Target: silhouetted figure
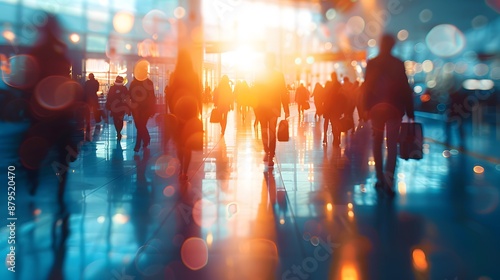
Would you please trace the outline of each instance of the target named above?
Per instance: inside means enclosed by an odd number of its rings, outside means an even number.
[[[331,72],[331,81],[328,81],[325,86],[325,90],[323,106],[324,122],[324,128],[323,145],[327,145],[328,133],[328,128],[330,123],[332,128],[333,142],[333,147],[340,147],[340,135],[341,133],[340,120],[344,112],[345,103],[345,99],[341,92],[342,84],[338,81],[336,72]]]
[[[196,136],[203,132],[201,126],[201,131],[199,131],[201,122],[200,117],[202,105],[202,93],[200,80],[194,69],[190,54],[184,50],[180,50],[177,59],[175,69],[171,76],[170,81],[169,90],[167,98],[170,110],[175,116],[177,120],[177,124],[175,130],[174,140],[176,144],[177,153],[180,164],[180,180],[188,180],[187,173],[191,159],[192,151],[194,147],[190,143],[195,140]]]
[[[350,81],[348,77],[344,77],[343,82],[341,89],[341,92],[343,96],[345,101],[344,108],[344,115],[342,119],[342,131],[348,135],[350,131],[354,129],[354,111],[356,106],[355,89],[355,85]]]
[[[256,82],[256,87],[255,89],[258,96],[256,110],[256,114],[261,126],[262,140],[265,154],[264,158],[264,162],[268,162],[268,166],[274,166],[274,162],[273,159],[275,155],[276,145],[276,138],[277,120],[281,113],[282,105],[285,112],[285,118],[289,118],[289,99],[288,92],[283,74],[274,69],[275,65],[275,56],[268,54],[266,58],[266,69],[261,77]]]
[[[148,121],[155,113],[156,100],[154,92],[154,83],[148,78],[139,80],[135,75],[134,78],[130,85],[129,89],[131,100],[130,106],[137,131],[137,136],[134,151],[139,152],[141,145],[145,148],[149,146],[150,142],[150,135],[146,125]],[[142,69],[138,72],[147,73],[148,69]]]
[[[451,129],[454,125],[458,131],[458,144],[460,149],[464,149],[464,143],[465,137],[464,124],[465,120],[471,116],[472,112],[466,108],[467,100],[467,96],[462,87],[458,88],[454,88],[450,89],[449,96],[447,114],[446,125],[445,129],[446,133],[446,145],[451,145],[451,141],[452,137]]]
[[[212,92],[211,88],[206,81],[205,86],[203,93],[203,102],[205,103],[209,103],[213,101]]]
[[[362,124],[366,120],[367,114],[365,107],[364,97],[363,92],[364,94],[363,88],[363,84],[362,84],[357,81],[353,84],[355,85],[354,94],[355,106],[357,110],[358,114],[358,126]]]
[[[238,105],[239,111],[244,122],[247,117],[248,107],[251,106],[251,102],[250,89],[248,83],[245,81],[238,81],[236,85],[234,90],[234,94],[236,98],[236,101]]]
[[[84,96],[86,104],[88,108],[85,115],[85,124],[86,140],[91,141],[90,132],[91,116],[91,112],[94,117],[96,122],[100,122],[99,105],[97,93],[99,89],[99,82],[95,78],[93,73],[90,73],[88,76],[89,79],[85,82],[84,87]]]
[[[254,126],[254,129],[257,129],[258,127],[259,120],[258,119],[257,109],[259,96],[257,89],[254,83],[250,85],[249,84],[248,95],[248,101],[249,105],[252,109],[254,113],[255,118],[253,126]]]
[[[395,43],[395,39],[390,35],[384,35],[381,40],[380,51],[379,55],[368,62],[366,69],[366,74],[364,86],[364,94],[368,116],[372,123],[373,135],[373,151],[377,180],[376,186],[377,191],[385,190],[391,197],[395,195],[393,188],[397,154],[397,148],[399,133],[402,117],[406,114],[410,119],[414,119],[414,112],[412,96],[412,90],[408,83],[408,79],[406,75],[404,63],[400,60],[392,55],[391,51]],[[383,163],[382,148],[384,137],[384,132],[386,132],[387,146],[387,157],[385,165]]]
[[[315,117],[319,119],[319,117],[323,115],[323,107],[324,93],[324,89],[322,85],[318,82],[319,83],[316,83],[313,91],[312,96],[313,97],[316,110]]]
[[[113,122],[115,127],[118,142],[122,139],[121,131],[123,128],[123,123],[125,114],[130,114],[130,95],[128,90],[123,83],[124,81],[123,77],[117,76],[113,85],[111,86],[107,95],[106,108],[110,113],[113,118]]]
[[[61,39],[61,28],[55,16],[46,14],[45,24],[40,27],[39,39],[29,54],[36,62],[38,69],[38,75],[36,79],[36,85],[25,90],[29,104],[29,114],[31,121],[31,125],[20,147],[20,159],[23,165],[29,170],[28,175],[31,184],[30,193],[34,194],[38,185],[38,174],[43,165],[47,160],[48,155],[52,155],[50,164],[58,180],[58,198],[62,209],[64,192],[70,163],[77,159],[80,143],[83,139],[84,107],[83,89],[80,84],[70,79],[71,62],[67,54],[67,47]]]
[[[221,134],[224,135],[226,130],[227,122],[227,114],[232,108],[234,100],[233,99],[233,95],[228,76],[224,75],[221,79],[214,94],[214,104],[216,108],[220,111],[222,117],[220,122],[221,128]]]
[[[306,107],[307,108],[306,106],[309,101],[310,92],[307,89],[302,82],[297,89],[296,91],[295,100],[296,104],[297,102],[299,117],[304,115],[304,111]]]

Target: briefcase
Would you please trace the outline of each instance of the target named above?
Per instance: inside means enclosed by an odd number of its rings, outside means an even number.
[[[278,141],[282,142],[286,142],[289,141],[289,125],[287,120],[281,120],[279,123],[277,135]]]
[[[421,123],[410,122],[401,123],[399,138],[399,155],[401,158],[406,160],[411,159],[419,160],[423,158],[423,131]]]

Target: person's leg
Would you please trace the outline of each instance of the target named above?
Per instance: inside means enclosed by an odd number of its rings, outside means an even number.
[[[183,150],[184,156],[183,160],[184,160],[182,168],[182,173],[183,175],[181,179],[187,179],[187,174],[191,159],[192,152],[190,149],[184,148]]]
[[[275,154],[277,137],[276,133],[277,127],[277,117],[271,117],[269,120],[269,125],[268,123],[269,129],[269,155],[268,166],[273,166],[274,164],[273,157],[274,159]]]
[[[333,146],[336,147],[340,146],[340,133],[341,135],[340,126],[340,121],[337,119],[333,120],[331,120],[332,127],[333,141]]]
[[[115,114],[113,116],[113,120],[115,128],[117,135],[117,139],[120,140],[121,140],[121,131],[123,127],[123,115]]]
[[[261,133],[263,146],[265,154],[264,158],[264,162],[268,160],[270,150],[269,145],[269,119],[266,117],[262,117],[259,117],[259,119],[261,126]]]
[[[222,112],[221,116],[222,116],[220,124],[221,126],[221,134],[223,134],[224,136],[227,124],[227,113],[229,112]]]
[[[372,151],[375,163],[375,167],[377,180],[377,184],[383,184],[384,182],[383,165],[382,148],[384,132],[385,122],[382,120],[372,119],[373,143]]]
[[[386,131],[387,143],[387,157],[384,172],[385,170],[385,181],[387,186],[392,190],[394,183],[394,177],[396,165],[397,157],[397,151],[399,134],[401,123],[401,119],[395,119],[391,120],[388,120],[386,125],[387,133]]]
[[[148,130],[147,125],[149,118],[150,117],[144,116],[143,119],[143,147],[147,147],[151,144],[150,143],[151,138]]]
[[[85,140],[86,140],[90,141],[91,139],[91,135],[90,137],[91,131],[91,109],[88,105],[84,105],[84,109],[85,127]]]
[[[143,118],[137,115],[134,116],[134,121],[136,128],[137,131],[136,142],[134,149],[135,152],[138,152],[140,149],[141,145],[144,140],[144,129]]]
[[[330,120],[330,118],[326,115],[324,115],[324,119],[323,128],[324,132],[323,137],[323,144],[326,144],[327,142],[328,128]]]

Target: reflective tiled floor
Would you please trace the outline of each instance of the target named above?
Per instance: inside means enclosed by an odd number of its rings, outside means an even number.
[[[362,126],[354,135],[344,136],[340,150],[322,144],[322,121],[315,119],[311,109],[302,120],[293,115],[290,119],[291,141],[278,143],[275,168],[267,168],[262,161],[262,145],[250,111],[245,122],[239,113],[231,112],[225,137],[220,135],[220,127],[205,120],[204,150],[193,154],[188,183],[179,183],[175,150],[171,143],[162,146],[162,126],[159,119],[149,121],[153,142],[149,150],[133,154],[134,126],[126,122],[123,141],[117,143],[113,126],[106,123],[95,126],[92,142],[86,142],[78,159],[69,165],[69,181],[63,206],[57,202],[57,178],[49,161],[45,167],[40,187],[34,197],[28,194],[24,170],[16,169],[15,273],[9,271],[10,252],[7,204],[6,177],[0,197],[0,218],[5,224],[0,231],[1,254],[7,260],[0,270],[0,279],[288,279],[500,279],[500,195],[499,191],[500,167],[498,138],[489,134],[479,135],[469,131],[464,149],[455,149],[443,146],[442,122],[422,115],[416,119],[424,124],[426,139],[424,160],[416,161],[398,160],[397,197],[393,200],[377,196],[374,190],[374,167],[370,152],[370,133],[368,125]],[[4,140],[2,157],[7,158],[8,151],[18,148]],[[211,110],[207,106],[204,116]],[[8,169],[2,165],[5,175]]]

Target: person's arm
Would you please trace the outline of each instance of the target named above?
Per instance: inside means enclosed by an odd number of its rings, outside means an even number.
[[[280,91],[281,99],[281,103],[283,107],[285,114],[285,118],[287,118],[290,116],[289,103],[289,96],[288,91],[283,74],[281,72],[279,77],[280,79],[280,85],[281,89]]]
[[[112,89],[113,91],[113,85],[109,90],[106,96],[105,108],[109,111],[110,111],[110,108],[113,96]]]
[[[415,118],[414,113],[414,112],[413,91],[411,87],[408,82],[408,78],[407,76],[403,61],[400,64],[400,73],[402,73],[402,81],[404,88],[404,96],[405,98],[404,103],[406,114],[409,118],[413,120]]]
[[[156,98],[154,90],[154,85],[152,81],[150,80],[148,80],[148,84],[149,83],[147,91],[148,91],[148,94],[146,102],[148,102],[147,104],[147,108],[149,112],[149,117],[151,117],[155,115],[156,113]]]

